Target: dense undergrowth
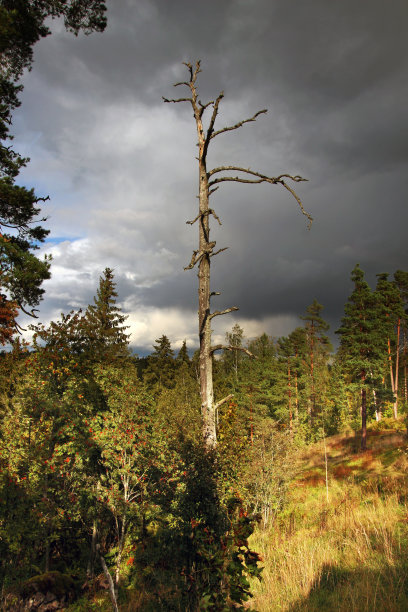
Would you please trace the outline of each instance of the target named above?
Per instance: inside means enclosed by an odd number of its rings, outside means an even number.
[[[256,531],[250,543],[261,555],[264,561],[263,579],[261,583],[254,582],[251,608],[261,612],[280,611],[290,612],[361,611],[374,612],[402,612],[408,609],[408,447],[402,431],[373,429],[369,433],[368,452],[360,453],[358,449],[359,440],[352,435],[331,437],[326,443],[328,475],[326,488],[325,452],[323,441],[304,450],[300,459],[300,468],[290,485],[285,509],[267,526]]]

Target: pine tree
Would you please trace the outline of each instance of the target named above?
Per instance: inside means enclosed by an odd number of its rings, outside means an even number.
[[[165,388],[172,388],[174,384],[174,368],[175,370],[174,353],[170,341],[166,335],[162,335],[159,339],[156,340],[153,346],[154,350],[148,359],[148,365],[144,373],[144,379],[150,389],[156,389],[160,392]]]
[[[115,289],[113,270],[107,267],[100,278],[97,294],[94,298],[94,304],[88,306],[86,313],[86,322],[87,333],[89,340],[89,349],[92,359],[96,361],[111,360],[126,357],[129,353],[128,347],[129,339],[129,335],[125,330],[129,328],[125,324],[127,316],[122,314],[120,308],[116,306],[116,299],[118,295]]]
[[[343,369],[351,382],[356,384],[361,396],[361,416],[362,428],[361,449],[366,450],[367,426],[367,391],[377,388],[384,374],[384,335],[380,325],[381,315],[376,298],[364,278],[364,273],[357,263],[352,272],[351,279],[354,284],[354,289],[345,306],[341,327],[335,332],[341,335],[339,354]]]
[[[306,385],[305,389],[309,420],[309,425],[312,426],[314,419],[321,412],[328,380],[328,373],[327,366],[329,354],[332,348],[328,338],[325,332],[329,329],[329,325],[324,320],[320,314],[324,307],[314,299],[313,303],[306,308],[306,314],[300,317],[305,323],[305,349],[304,362],[306,370],[306,375],[305,379]]]
[[[404,317],[404,311],[402,299],[398,286],[394,283],[388,280],[389,275],[385,273],[377,274],[376,297],[378,301],[382,326],[385,334],[384,339],[386,346],[391,388],[394,398],[394,418],[397,419],[398,415],[398,378],[399,356],[399,349],[401,321]]]
[[[258,337],[254,339],[249,342],[248,347],[249,351],[258,359],[266,359],[274,357],[276,352],[275,345],[273,339],[265,333]]]
[[[404,314],[397,326],[397,340],[396,363],[396,376],[398,380],[398,377],[400,361],[399,357],[401,352],[401,366],[402,368],[404,385],[403,394],[405,405],[408,405],[407,363],[408,365],[407,342],[408,331],[407,327],[408,319],[408,271],[397,270],[394,274],[394,280],[399,290],[404,310]]]
[[[279,367],[280,375],[277,381],[277,391],[278,401],[282,404],[282,408],[277,411],[278,416],[282,415],[284,419],[288,421],[289,427],[291,433],[298,432],[300,420],[300,392],[303,387],[303,375],[302,364],[304,361],[306,342],[306,333],[304,328],[298,327],[286,337],[279,338],[277,342],[277,354],[279,362]]]
[[[178,365],[180,365],[184,363],[189,364],[190,360],[187,349],[186,340],[184,340],[180,349],[177,356],[176,361]]]

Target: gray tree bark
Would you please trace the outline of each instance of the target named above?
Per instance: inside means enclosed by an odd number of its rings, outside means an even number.
[[[305,181],[302,177],[285,174],[277,177],[270,177],[240,166],[221,166],[207,171],[207,154],[211,140],[220,134],[240,128],[246,123],[255,121],[259,115],[267,112],[265,109],[257,112],[253,117],[243,120],[234,125],[215,131],[215,125],[220,103],[224,96],[222,91],[216,99],[203,104],[198,97],[196,85],[198,75],[201,71],[199,60],[194,67],[189,63],[185,63],[189,73],[189,80],[177,83],[174,86],[186,86],[190,92],[189,96],[176,99],[162,98],[167,103],[189,102],[193,110],[197,130],[198,144],[199,211],[195,219],[186,222],[191,225],[198,221],[199,227],[199,249],[194,251],[190,263],[185,269],[191,269],[198,265],[198,273],[199,285],[198,289],[200,358],[199,362],[201,407],[203,440],[208,450],[212,449],[217,445],[216,422],[217,409],[231,397],[229,396],[215,403],[214,398],[212,362],[215,350],[242,350],[252,356],[250,352],[243,348],[221,345],[211,346],[211,318],[238,310],[237,306],[211,313],[210,304],[211,297],[220,293],[210,291],[210,261],[212,257],[226,250],[226,247],[215,251],[216,241],[210,241],[210,218],[211,214],[221,226],[221,220],[210,206],[210,197],[218,188],[220,183],[230,181],[253,184],[264,183],[279,184],[289,191],[299,204],[302,212],[311,224],[312,218],[305,210],[299,198],[293,189],[287,184],[286,179],[296,182]],[[212,113],[206,130],[203,124],[203,114],[210,106]],[[237,176],[224,175],[231,171],[238,172]]]

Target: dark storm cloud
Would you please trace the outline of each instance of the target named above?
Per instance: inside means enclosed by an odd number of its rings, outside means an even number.
[[[407,267],[406,211],[408,140],[408,39],[406,35],[408,7],[405,1],[355,0],[332,1],[210,0],[202,4],[188,0],[108,1],[109,26],[103,35],[71,37],[60,24],[54,24],[55,34],[36,46],[34,70],[26,77],[23,104],[15,119],[16,146],[33,159],[21,178],[52,197],[49,223],[54,235],[73,237],[70,242],[53,245],[54,271],[41,312],[45,320],[54,316],[57,309],[90,303],[100,274],[106,265],[115,269],[121,303],[130,316],[135,345],[148,347],[163,332],[179,343],[185,337],[194,342],[196,331],[196,272],[183,272],[196,243],[196,228],[184,224],[196,214],[195,126],[189,105],[163,105],[161,96],[183,96],[182,88],[173,89],[171,84],[187,77],[181,61],[201,59],[200,94],[204,102],[226,90],[218,125],[232,124],[266,107],[270,110],[255,123],[213,141],[209,164],[237,164],[274,175],[286,172],[305,175],[310,182],[297,185],[302,201],[315,220],[310,233],[294,199],[279,187],[224,184],[211,201],[224,223],[211,231],[219,246],[230,246],[228,251],[213,260],[213,288],[222,291],[216,307],[240,306],[236,319],[253,332],[286,333],[315,297],[325,306],[325,315],[335,330],[350,290],[350,271],[358,261],[373,285],[376,273]],[[224,317],[218,324],[231,328],[233,317]]]

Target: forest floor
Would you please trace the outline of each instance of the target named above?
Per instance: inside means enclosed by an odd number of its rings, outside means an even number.
[[[370,428],[366,452],[359,450],[360,438],[353,433],[334,436],[300,452],[297,474],[290,484],[285,510],[266,526],[260,527],[252,537],[251,547],[262,555],[264,561],[263,580],[253,584],[254,596],[248,607],[263,612],[406,612],[408,608],[408,445],[402,422],[400,429]]]

